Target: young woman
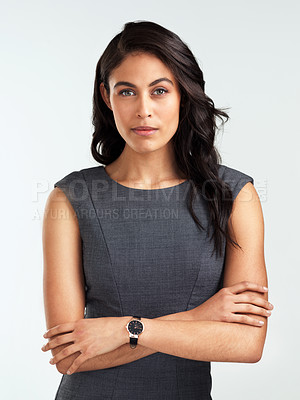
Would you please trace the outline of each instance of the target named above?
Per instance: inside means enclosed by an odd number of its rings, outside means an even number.
[[[205,93],[203,75],[190,49],[176,34],[153,22],[142,21],[126,23],[123,31],[112,39],[97,64],[94,92],[92,155],[101,165],[72,172],[57,182],[47,201],[43,229],[44,265],[44,294],[48,341],[42,351],[52,350],[52,363],[63,374],[56,396],[56,400],[79,399],[211,399],[212,381],[210,371],[210,361],[255,363],[261,359],[267,330],[267,319],[273,306],[268,302],[267,276],[264,258],[264,226],[261,205],[251,176],[222,164],[220,155],[214,146],[218,118],[223,122],[229,118]]]

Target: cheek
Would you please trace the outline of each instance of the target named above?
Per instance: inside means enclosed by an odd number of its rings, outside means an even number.
[[[177,99],[173,99],[169,101],[164,103],[160,108],[159,106],[159,112],[161,116],[162,120],[166,121],[169,124],[173,125],[177,125],[178,124],[180,108],[180,103]]]
[[[172,95],[165,99],[166,100],[162,102],[161,107],[168,111],[168,112],[172,114],[176,113],[175,114],[179,111],[180,103],[180,99],[178,96]]]
[[[126,123],[127,120],[129,120],[132,113],[132,105],[129,104],[129,102],[115,102],[113,105],[113,111],[115,118],[120,124],[125,123]]]

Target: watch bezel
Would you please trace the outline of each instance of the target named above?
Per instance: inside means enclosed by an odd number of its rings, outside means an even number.
[[[144,331],[144,325],[142,321],[137,319],[133,319],[131,320],[127,323],[126,328],[130,335],[134,335],[132,336],[137,337]],[[137,333],[132,332],[129,327],[132,322],[135,322],[136,321],[140,324],[141,324],[142,329],[141,332]]]

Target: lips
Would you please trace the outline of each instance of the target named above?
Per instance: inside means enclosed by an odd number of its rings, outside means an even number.
[[[133,130],[140,130],[138,131],[142,130],[147,131],[157,130],[157,128],[149,126],[137,126],[139,127],[134,127]]]
[[[148,126],[139,126],[131,129],[137,134],[141,136],[147,136],[155,133],[155,132],[159,129],[154,127]]]

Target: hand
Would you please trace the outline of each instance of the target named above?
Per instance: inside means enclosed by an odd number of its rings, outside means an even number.
[[[261,326],[258,320],[247,315],[242,315],[248,313],[269,317],[272,312],[268,313],[273,307],[268,301],[263,299],[255,293],[241,293],[247,291],[266,292],[261,285],[246,281],[242,281],[232,286],[223,288],[205,302],[191,310],[195,320],[206,320],[226,322],[233,322],[246,324],[256,326]]]
[[[129,342],[128,332],[125,328],[127,323],[133,317],[104,317],[100,318],[87,318],[72,322],[61,324],[51,328],[44,335],[45,338],[50,338],[49,342],[41,350],[47,351],[63,344],[70,343],[70,345],[64,348],[54,356],[51,363],[55,364],[74,353],[78,352],[82,352],[75,360],[69,369],[67,373],[70,374],[76,371],[81,364],[87,360],[94,357],[114,350],[120,346]]]

